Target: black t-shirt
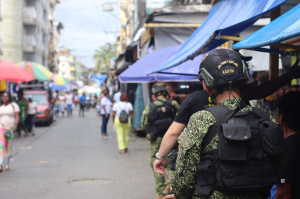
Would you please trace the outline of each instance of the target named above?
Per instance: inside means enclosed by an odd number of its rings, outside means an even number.
[[[281,183],[288,183],[292,184],[292,199],[299,199],[300,197],[300,134],[293,134],[286,138],[283,145],[283,163],[282,172]]]
[[[213,104],[213,100],[212,102],[210,95],[206,92],[208,91],[202,90],[204,91],[197,91],[192,93],[186,97],[186,98],[181,105],[177,115],[174,121],[179,123],[187,125],[191,116],[195,113],[204,109],[206,105],[210,105],[211,107]]]

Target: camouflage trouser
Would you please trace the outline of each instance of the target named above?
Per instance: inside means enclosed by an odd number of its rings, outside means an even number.
[[[166,185],[170,184],[171,180],[170,179],[168,180],[165,179],[164,175],[156,173],[154,170],[153,171],[156,183],[156,191],[158,194],[162,194],[163,190],[165,189]],[[151,152],[151,158],[150,165],[152,169],[153,169],[153,164],[155,160],[155,155],[158,151],[162,140],[161,136],[154,141],[152,141],[150,142]],[[171,158],[167,157],[167,162],[166,169],[170,176],[173,177],[173,170],[172,172],[169,168],[170,163],[170,159]]]

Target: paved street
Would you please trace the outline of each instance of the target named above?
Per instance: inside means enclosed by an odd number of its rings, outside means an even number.
[[[36,127],[36,137],[31,136],[14,140],[13,147],[13,158],[11,162],[11,171],[0,173],[0,198],[20,198],[24,199],[41,198],[45,199],[52,198],[92,198],[111,199],[115,198],[126,199],[153,199],[157,197],[155,193],[155,184],[152,171],[149,165],[150,157],[150,150],[148,141],[144,138],[138,138],[132,134],[130,140],[129,153],[123,155],[118,153],[117,142],[116,136],[113,130],[111,120],[109,123],[109,132],[110,137],[106,139],[100,138],[100,132],[101,118],[97,116],[95,110],[90,110],[83,119],[78,116],[78,111],[76,108],[73,118],[60,118],[50,127]]]

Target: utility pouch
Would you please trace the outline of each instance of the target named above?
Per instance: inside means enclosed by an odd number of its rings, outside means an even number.
[[[233,123],[226,123],[221,125],[221,131],[219,135],[219,145],[218,149],[219,157],[220,160],[244,161],[246,160],[247,156],[247,142],[245,142],[251,138],[251,134],[249,126],[245,124]]]
[[[163,137],[166,132],[170,126],[172,124],[173,120],[172,118],[164,118],[166,119],[161,119],[154,122],[153,121],[153,126],[155,129],[154,134],[157,134],[157,137]]]
[[[147,133],[147,139],[150,141],[155,141],[157,138],[157,136],[153,133]]]
[[[263,136],[263,140],[262,147],[263,151],[269,155],[274,156],[282,153],[282,148],[284,139],[284,135],[282,127],[280,124],[276,124],[270,121],[264,121],[262,124]]]
[[[213,189],[214,185],[214,176],[212,168],[212,160],[210,159],[204,159],[206,160],[201,160],[199,165],[197,167],[197,171],[198,175],[196,187],[195,192],[199,194],[205,195],[209,195]]]
[[[171,157],[170,170],[175,171],[176,169],[176,161],[178,156],[179,150],[173,150],[171,154],[170,155]]]

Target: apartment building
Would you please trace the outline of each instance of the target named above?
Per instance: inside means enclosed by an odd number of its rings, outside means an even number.
[[[70,80],[74,80],[76,79],[76,75],[75,62],[76,61],[75,57],[70,54],[71,49],[65,48],[60,48],[58,54],[58,58],[59,62],[58,67],[58,74],[63,77]]]
[[[49,7],[50,5],[49,0],[2,0],[1,2],[2,6],[1,7],[2,15],[4,20],[0,22],[1,34],[0,36],[2,41],[3,59],[9,61],[16,63],[23,61],[29,61],[36,62],[48,67],[48,39],[49,35],[48,18]]]
[[[49,49],[48,62],[48,66],[49,70],[55,73],[58,73],[58,62],[59,64],[58,56],[59,46],[60,36],[60,32],[63,27],[62,23],[56,21],[56,5],[60,3],[59,1],[55,0],[50,0],[50,4],[48,17],[49,21]]]

